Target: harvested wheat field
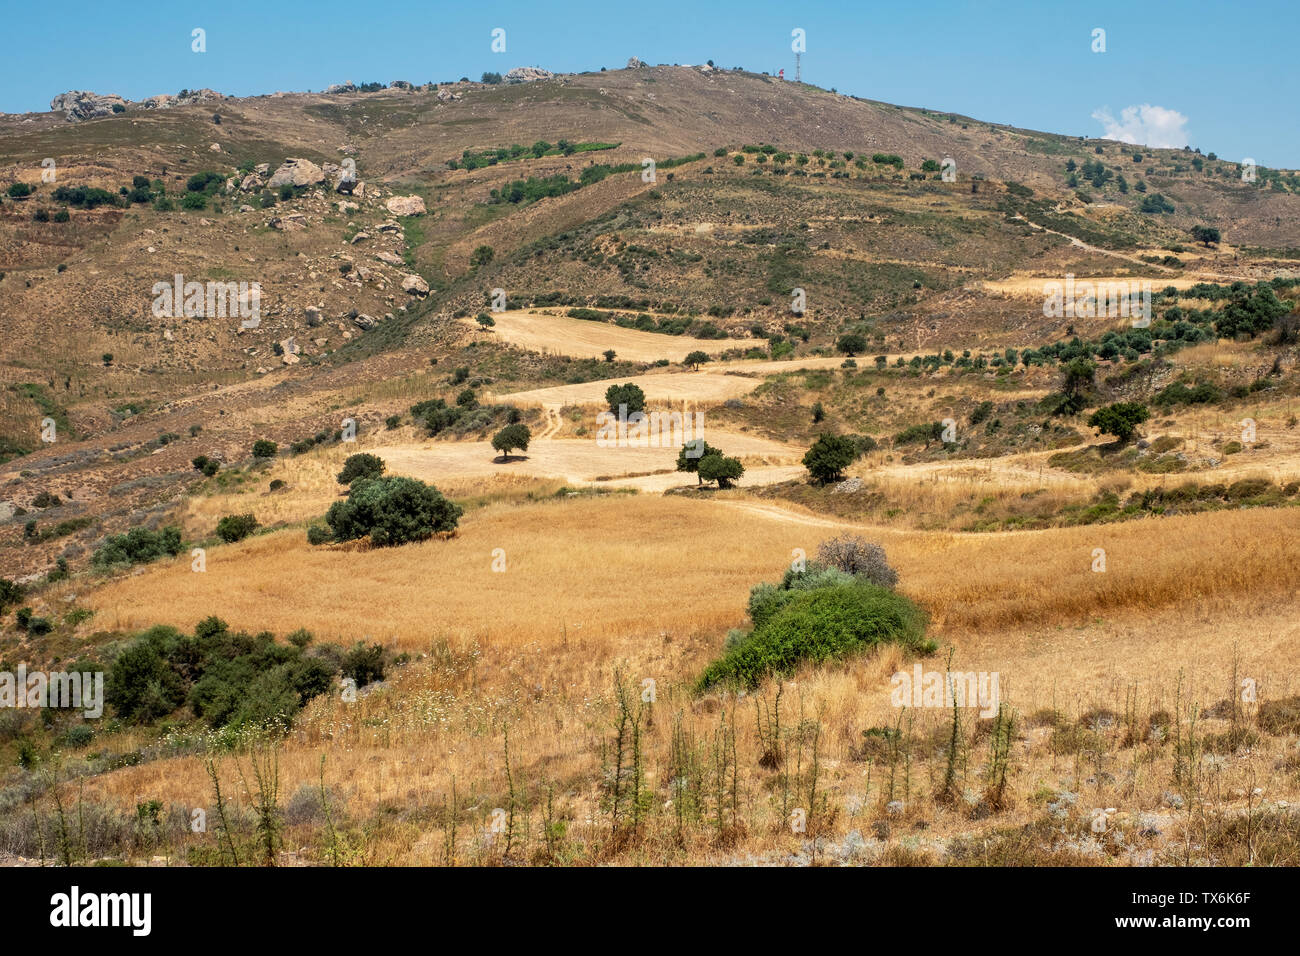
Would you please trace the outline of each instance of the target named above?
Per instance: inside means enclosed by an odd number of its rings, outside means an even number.
[[[714,358],[725,349],[751,346],[753,341],[725,339],[698,339],[687,336],[672,336],[623,328],[610,322],[576,319],[559,313],[551,314],[522,309],[491,313],[494,325],[488,334],[521,348],[541,353],[552,353],[582,358],[602,358],[606,350],[614,350],[621,359],[629,361],[652,362],[664,359],[680,364],[690,352],[702,351]],[[477,325],[473,319],[464,319],[466,325]]]

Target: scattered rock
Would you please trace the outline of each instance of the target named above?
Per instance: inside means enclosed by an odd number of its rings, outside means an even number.
[[[389,265],[399,267],[404,265],[404,260],[400,257],[390,252],[385,251],[375,254],[376,259]]]
[[[365,314],[359,314],[353,318],[353,323],[363,330],[367,331],[373,328],[377,325],[377,320],[370,316]]]
[[[626,68],[629,69],[636,69],[647,68],[648,64],[645,63],[638,58],[634,56],[627,61]]]
[[[401,283],[401,287],[403,291],[421,296],[427,295],[429,291],[429,287],[423,278],[417,275],[412,274],[404,277]]]

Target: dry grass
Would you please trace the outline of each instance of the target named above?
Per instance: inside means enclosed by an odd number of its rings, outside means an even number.
[[[192,574],[187,559],[106,585],[93,596],[99,622],[130,629],[161,621],[188,627],[217,608],[236,626],[285,633],[303,625],[330,635],[354,635],[359,601],[365,603],[366,632],[402,647],[417,648],[436,635],[487,636],[514,646],[580,626],[606,634],[648,633],[663,628],[718,634],[737,624],[749,586],[783,568],[796,546],[811,550],[830,530],[809,531],[797,512],[756,511],[684,499],[621,498],[614,500],[563,500],[520,507],[492,505],[463,523],[457,539],[361,553],[308,546],[301,531],[278,532],[210,551],[206,575]],[[1243,598],[1291,593],[1300,565],[1300,514],[1291,509],[1259,509],[1013,534],[968,535],[890,531],[886,544],[902,575],[902,589],[930,611],[935,629],[988,629],[1032,621],[1066,621],[1191,603],[1229,611]],[[506,548],[511,572],[495,575],[489,568],[493,549]],[[1106,573],[1091,571],[1096,548],[1106,550]],[[502,606],[528,607],[528,615],[502,617]],[[439,582],[436,602],[425,596],[432,582]]]

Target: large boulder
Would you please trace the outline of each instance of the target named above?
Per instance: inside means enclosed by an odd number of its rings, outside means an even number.
[[[429,291],[429,287],[426,281],[418,275],[412,274],[404,277],[401,283],[401,288],[408,293],[420,296],[428,295]]]
[[[98,94],[88,91],[69,91],[54,97],[50,105],[50,110],[64,112],[67,120],[73,122],[111,115],[115,112],[113,106],[119,106],[123,111],[128,103],[125,99],[115,94]]]
[[[395,216],[416,216],[425,214],[426,210],[424,202],[420,196],[395,196],[387,200],[385,204],[387,209]]]
[[[287,184],[297,187],[303,187],[317,184],[325,181],[325,173],[320,167],[306,159],[298,159],[290,158],[285,161],[271,177],[267,184],[268,188],[277,188],[282,185]]]

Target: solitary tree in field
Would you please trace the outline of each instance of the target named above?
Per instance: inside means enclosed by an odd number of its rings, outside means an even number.
[[[515,449],[526,452],[531,436],[529,428],[521,423],[514,423],[504,427],[492,438],[492,447],[501,453],[501,460],[508,460],[511,451]]]
[[[1114,435],[1122,445],[1132,437],[1138,425],[1149,419],[1149,411],[1144,404],[1137,402],[1123,402],[1101,407],[1088,418],[1088,425],[1097,428],[1104,434]]]
[[[605,398],[611,412],[615,415],[619,414],[620,405],[626,405],[628,415],[645,410],[645,394],[640,387],[632,383],[627,383],[622,385],[612,385],[607,388]]]
[[[704,456],[700,459],[698,467],[698,474],[702,481],[716,481],[719,489],[728,488],[732,482],[740,478],[744,472],[744,467],[738,459],[723,456],[715,452]]]
[[[698,370],[699,366],[709,361],[709,356],[703,350],[696,350],[689,353],[684,360],[684,364],[694,370]]]
[[[1218,244],[1221,240],[1221,234],[1218,228],[1198,225],[1191,228],[1190,233],[1194,240],[1203,244],[1208,248],[1213,244]]]
[[[696,439],[685,444],[679,452],[675,470],[688,473],[697,473],[698,484],[702,484],[703,480],[698,471],[700,461],[707,456],[722,456],[722,451],[711,446],[702,439]]]
[[[495,321],[491,316],[483,312],[479,312],[476,317],[476,321],[482,328],[486,329],[495,326]]]
[[[814,479],[823,484],[842,479],[844,470],[856,458],[856,450],[853,442],[846,438],[823,433],[804,456],[802,462]]]

